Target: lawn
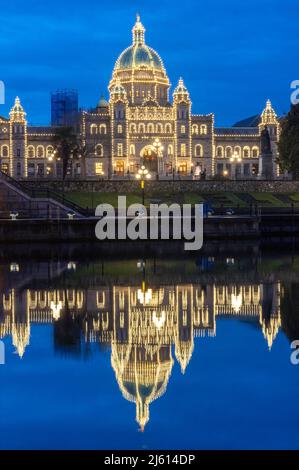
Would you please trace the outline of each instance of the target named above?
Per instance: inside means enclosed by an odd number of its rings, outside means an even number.
[[[145,193],[145,203],[147,206],[151,203],[164,203],[169,204],[173,203],[186,204],[197,204],[205,202],[216,208],[221,207],[241,207],[239,208],[248,207],[253,204],[262,207],[272,207],[283,208],[290,207],[292,203],[295,207],[299,207],[299,193],[282,193],[278,194],[270,193],[259,193],[255,192],[249,193],[220,192],[210,193],[198,193],[194,192],[176,193],[169,192],[165,194],[153,193]],[[84,208],[88,208],[92,209],[102,203],[107,203],[117,207],[118,193],[111,193],[71,191],[66,193],[66,198]],[[128,206],[134,203],[141,203],[141,194],[139,192],[126,194]]]

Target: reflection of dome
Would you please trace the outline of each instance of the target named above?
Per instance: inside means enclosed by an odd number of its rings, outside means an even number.
[[[128,354],[122,354],[125,358],[124,362],[119,360],[119,354],[118,347],[116,344],[112,346],[112,366],[115,372],[118,384],[125,399],[136,404],[136,419],[142,431],[149,420],[150,413],[149,408],[150,403],[164,394],[169,380],[173,364],[170,346],[165,347],[152,357],[146,353],[142,347],[127,345]]]

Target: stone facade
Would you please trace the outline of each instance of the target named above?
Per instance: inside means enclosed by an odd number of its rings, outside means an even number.
[[[279,138],[279,123],[269,99],[256,127],[242,127],[220,128],[214,127],[214,114],[202,115],[193,115],[190,94],[181,78],[170,101],[170,82],[159,54],[145,44],[145,29],[138,16],[133,31],[133,43],[119,57],[116,62],[109,86],[109,103],[103,97],[94,109],[81,112],[76,131],[81,148],[85,150],[83,156],[72,159],[68,174],[70,178],[91,179],[132,178],[142,165],[146,166],[153,178],[168,179],[180,178],[199,179],[211,178],[218,175],[228,179],[261,177],[262,160],[261,151],[261,131],[267,127],[270,137],[272,154],[273,178],[280,176],[275,160],[277,156],[277,142]],[[17,97],[8,119],[0,117],[0,147],[1,169],[17,179],[38,179],[50,177],[59,179],[62,175],[62,165],[56,152],[53,138],[57,129],[53,127],[33,127],[27,125],[26,114]]]

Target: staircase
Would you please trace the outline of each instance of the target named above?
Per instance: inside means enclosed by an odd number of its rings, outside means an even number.
[[[9,219],[12,212],[17,213],[19,218],[39,218],[52,219],[67,218],[69,213],[73,213],[78,218],[86,217],[87,213],[84,209],[70,201],[60,194],[48,189],[30,189],[25,186],[21,182],[17,181],[6,174],[0,171],[0,219]]]

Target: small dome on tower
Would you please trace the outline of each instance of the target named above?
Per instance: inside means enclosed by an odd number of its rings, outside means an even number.
[[[97,107],[100,108],[106,108],[110,105],[109,104],[105,98],[104,95],[102,95],[98,103]]]
[[[266,103],[266,106],[261,115],[261,124],[264,125],[276,125],[278,122],[276,113],[273,108],[270,100],[268,99]]]

